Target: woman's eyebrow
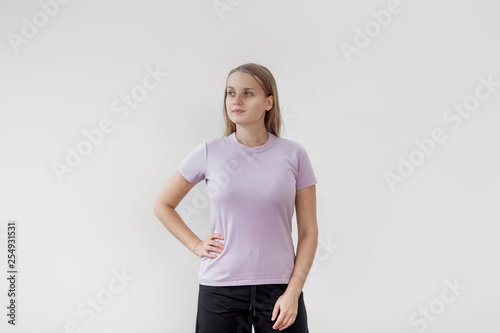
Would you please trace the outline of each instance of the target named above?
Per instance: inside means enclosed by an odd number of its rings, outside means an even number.
[[[243,90],[256,90],[253,88],[243,88]],[[227,89],[235,89],[233,87],[229,86],[228,85]]]

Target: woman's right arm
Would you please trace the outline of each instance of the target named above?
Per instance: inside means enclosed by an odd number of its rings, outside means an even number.
[[[216,256],[207,252],[209,251],[221,252],[220,243],[213,240],[213,238],[220,238],[215,234],[209,235],[205,241],[201,241],[184,222],[175,209],[180,202],[186,195],[196,184],[188,182],[177,170],[176,172],[161,191],[154,205],[154,213],[171,234],[195,254],[201,258],[206,257],[214,258]]]

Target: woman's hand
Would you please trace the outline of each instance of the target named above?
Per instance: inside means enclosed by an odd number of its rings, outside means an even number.
[[[214,233],[206,237],[205,241],[200,241],[195,248],[194,253],[201,258],[205,257],[212,258],[216,258],[216,254],[210,254],[209,251],[221,253],[225,246],[225,245],[220,243],[213,239],[224,239],[224,236],[219,234]]]
[[[279,297],[275,304],[271,320],[274,321],[278,314],[279,309],[279,316],[277,320],[273,325],[273,329],[283,330],[293,324],[297,316],[298,310],[298,298],[290,293],[285,293]]]

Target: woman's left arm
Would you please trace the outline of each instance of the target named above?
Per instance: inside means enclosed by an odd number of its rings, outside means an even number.
[[[296,196],[295,200],[298,237],[297,251],[295,261],[295,265],[287,288],[285,292],[293,295],[298,298],[302,290],[314,259],[318,243],[318,230],[316,212],[316,186],[314,185],[296,191]]]
[[[278,299],[275,304],[272,314],[271,321],[276,320],[272,328],[282,330],[292,325],[296,318],[298,311],[298,300],[313,262],[317,247],[318,241],[318,230],[316,216],[316,200],[315,185],[313,185],[296,191],[296,195],[295,202],[298,227],[298,242],[294,268],[286,290]]]

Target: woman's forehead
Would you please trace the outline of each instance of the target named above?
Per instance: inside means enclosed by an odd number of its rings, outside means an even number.
[[[255,90],[259,90],[260,87],[256,79],[252,76],[250,74],[244,73],[235,72],[229,77],[226,84],[227,88],[246,90],[250,90],[251,89]],[[240,75],[234,75],[236,74],[242,74]]]

